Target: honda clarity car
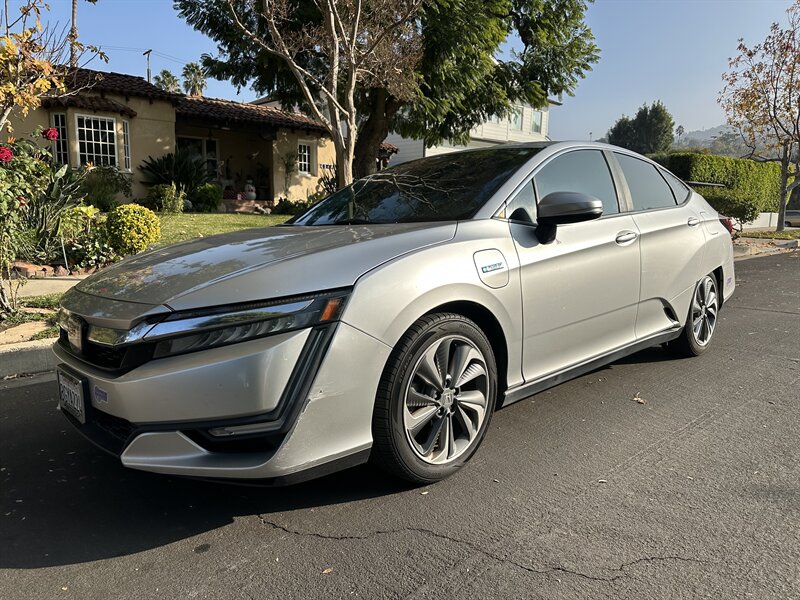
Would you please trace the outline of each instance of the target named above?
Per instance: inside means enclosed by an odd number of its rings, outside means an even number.
[[[720,311],[735,289],[731,239],[711,205],[662,166],[627,150],[596,143],[530,143],[464,151],[405,163],[354,182],[285,225],[192,240],[131,257],[82,281],[63,297],[56,354],[60,410],[84,435],[130,468],[171,475],[255,482],[290,483],[369,461],[418,484],[437,481],[459,470],[479,449],[495,410],[644,348],[660,344],[685,357],[702,354],[713,341]]]

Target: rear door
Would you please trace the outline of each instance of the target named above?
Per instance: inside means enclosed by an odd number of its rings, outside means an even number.
[[[505,208],[519,258],[523,308],[522,320],[523,338],[523,373],[526,381],[536,380],[633,342],[639,290],[639,243],[636,227],[631,216],[620,212],[619,199],[606,155],[600,150],[580,149],[557,155],[537,170],[533,179],[521,187]],[[603,216],[597,220],[559,226],[554,243],[540,244],[534,234],[537,201],[555,190],[586,193],[603,200]]]
[[[640,236],[641,266],[641,287],[639,307],[636,322],[636,338],[642,339],[674,327],[685,319],[694,287],[701,276],[700,270],[705,239],[705,235],[701,226],[702,215],[689,204],[690,190],[675,177],[652,163],[631,155],[615,152],[614,156],[624,177],[631,206],[633,219]]]

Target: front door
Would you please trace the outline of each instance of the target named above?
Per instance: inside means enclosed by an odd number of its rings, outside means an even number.
[[[510,230],[518,252],[523,305],[523,375],[527,382],[534,381],[595,358],[633,342],[640,283],[640,264],[638,231],[631,215],[620,213],[618,196],[605,155],[601,150],[575,150],[554,157],[537,171],[531,183],[521,190],[506,209],[510,220]],[[534,234],[536,200],[556,191],[580,192],[594,196],[603,201],[603,216],[597,220],[559,226],[555,240],[549,244],[540,244]]]

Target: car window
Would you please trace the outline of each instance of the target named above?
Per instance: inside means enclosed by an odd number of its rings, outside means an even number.
[[[631,195],[634,210],[638,211],[675,206],[676,201],[671,188],[660,174],[658,168],[645,161],[623,154],[615,153],[628,185]]]
[[[534,190],[532,181],[528,181],[507,204],[501,217],[514,221],[528,223],[535,223],[536,219],[536,207]]]
[[[671,173],[661,169],[660,172],[672,190],[678,204],[683,203],[688,197],[690,190],[683,182]]]
[[[601,200],[603,205],[603,215],[619,213],[619,207],[615,188],[609,167],[601,151],[597,150],[577,150],[557,157],[545,165],[534,178],[537,196],[539,200],[554,192],[576,192],[593,196]]]

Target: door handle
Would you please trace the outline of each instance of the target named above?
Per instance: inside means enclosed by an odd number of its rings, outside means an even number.
[[[618,234],[615,239],[616,243],[620,245],[624,245],[632,242],[637,239],[638,235],[634,232],[630,231],[623,231]]]
[[[690,217],[687,222],[687,225],[691,227],[695,227],[699,225],[700,224],[700,220],[696,217]]]

